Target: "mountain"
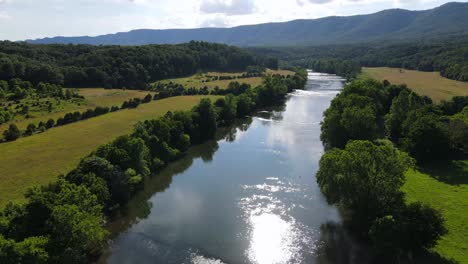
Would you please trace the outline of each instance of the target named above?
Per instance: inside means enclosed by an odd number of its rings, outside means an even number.
[[[58,37],[30,40],[26,42],[39,44],[62,43],[105,45],[133,45],[156,44],[172,44],[188,42],[192,40],[214,42],[243,46],[272,46],[295,45],[311,45],[357,43],[376,41],[395,41],[440,39],[453,36],[468,35],[468,3],[462,3],[452,2],[433,9],[421,11],[411,11],[399,9],[391,9],[371,14],[342,17],[335,16],[316,19],[304,19],[278,23],[272,23],[224,28],[175,29],[163,30],[142,29],[93,37],[86,36],[80,37]]]

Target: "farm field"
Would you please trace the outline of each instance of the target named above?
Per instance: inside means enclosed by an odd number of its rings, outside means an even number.
[[[16,116],[14,120],[0,125],[0,133],[7,129],[10,123],[14,123],[18,126],[20,130],[25,130],[28,124],[33,123],[37,124],[41,121],[45,122],[50,118],[56,120],[61,117],[63,117],[65,113],[77,111],[82,112],[88,109],[94,108],[98,106],[107,107],[116,106],[120,106],[123,102],[132,98],[142,98],[151,92],[147,91],[115,89],[93,88],[83,88],[79,89],[72,89],[86,98],[84,99],[73,99],[73,101],[66,101],[62,100],[59,105],[54,98],[50,100],[54,102],[54,108],[52,112],[31,109],[29,114],[31,117],[27,119],[20,115]],[[44,100],[49,100],[49,99],[41,99]]]
[[[236,78],[234,79],[205,81],[211,76],[227,76],[232,77],[241,76],[245,72],[232,73],[210,72],[205,73],[201,73],[193,75],[188,77],[169,79],[163,80],[155,83],[168,83],[170,82],[183,85],[187,88],[195,88],[200,89],[206,86],[210,90],[216,87],[223,89],[227,88],[230,82],[237,81],[240,83],[244,83],[249,84],[252,86],[257,86],[262,84],[262,77]],[[268,69],[266,74],[278,74],[286,76],[294,73],[292,71],[284,70],[272,70]]]
[[[413,171],[409,171],[406,176],[406,182],[403,189],[407,196],[407,200],[411,202],[419,201],[428,204],[437,209],[440,210],[446,221],[446,226],[448,230],[448,234],[442,237],[438,244],[434,249],[437,253],[449,260],[452,259],[459,263],[468,263],[468,226],[465,224],[468,223],[468,161],[455,161],[450,164],[443,165],[443,169],[434,169],[427,172]]]
[[[1,173],[0,178],[0,207],[4,207],[7,202],[21,200],[23,194],[28,187],[46,184],[61,174],[65,174],[75,167],[81,159],[102,144],[106,143],[119,136],[129,133],[135,123],[142,120],[151,119],[163,115],[168,111],[189,110],[199,102],[201,98],[208,97],[213,99],[217,96],[181,96],[155,101],[140,105],[137,109],[124,110],[81,121],[47,130],[46,132],[28,137],[21,138],[16,141],[0,144],[0,169]]]
[[[424,72],[412,70],[402,70],[401,73],[399,68],[390,68],[386,67],[372,68],[363,67],[361,77],[368,77],[383,80],[387,80],[394,84],[407,84],[409,88],[410,88],[419,94],[428,96],[435,102],[439,102],[443,100],[448,100],[454,96],[468,96],[468,82],[464,82],[452,80],[440,76],[439,72]]]

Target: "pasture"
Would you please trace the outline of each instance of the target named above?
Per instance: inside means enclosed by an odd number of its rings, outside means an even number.
[[[101,116],[50,129],[43,133],[21,138],[16,141],[0,144],[0,182],[0,207],[4,207],[7,202],[21,200],[24,193],[28,187],[46,184],[61,174],[65,174],[75,167],[81,159],[94,150],[100,145],[109,142],[118,136],[130,133],[134,125],[139,121],[155,118],[164,115],[167,111],[188,110],[197,104],[202,97],[217,98],[216,96],[181,96],[155,101],[141,105],[135,109],[129,109],[106,114]]]
[[[233,73],[217,72],[208,72],[206,73],[200,73],[187,77],[168,79],[157,82],[155,83],[161,83],[163,84],[172,82],[173,83],[180,84],[187,88],[195,88],[200,89],[206,86],[210,90],[215,89],[213,88],[218,87],[221,89],[226,89],[231,82],[236,81],[240,83],[245,83],[250,85],[254,87],[262,84],[262,76],[257,77],[239,78],[244,72]],[[294,72],[286,70],[273,70],[267,69],[266,74],[278,74],[286,76],[295,74]],[[230,77],[234,79],[220,80],[212,80],[209,78],[214,76],[221,77]]]
[[[387,80],[391,83],[396,84],[407,84],[408,87],[421,95],[425,95],[431,98],[435,102],[439,102],[443,100],[448,100],[455,96],[468,96],[468,82],[464,82],[452,80],[440,76],[439,72],[425,72],[410,70],[395,68],[382,67],[376,68],[368,68],[364,67],[362,70],[361,78],[369,77],[380,80]]]
[[[448,260],[452,259],[459,263],[468,263],[468,195],[468,161],[453,161],[448,164],[437,165],[429,169],[423,169],[424,172],[416,171],[409,171],[406,176],[406,182],[403,189],[409,202],[415,202],[417,201],[428,204],[437,209],[441,212],[446,221],[446,226],[448,230],[448,234],[442,237],[438,244],[433,250]]]
[[[67,113],[76,111],[83,112],[89,109],[99,106],[107,107],[120,106],[123,102],[132,98],[142,98],[150,92],[146,91],[114,89],[92,88],[84,88],[80,89],[73,89],[81,95],[85,97],[85,99],[73,99],[68,101],[62,100],[58,101],[55,99],[45,98],[40,100],[51,100],[54,104],[53,110],[50,112],[44,109],[37,109],[34,107],[30,107],[29,118],[26,118],[22,115],[18,115],[11,121],[0,125],[0,133],[7,129],[10,123],[15,123],[20,130],[25,130],[28,124],[33,123],[37,125],[40,121],[46,122],[50,118],[56,120],[61,117],[62,117]],[[30,106],[34,103],[27,99],[23,103]]]

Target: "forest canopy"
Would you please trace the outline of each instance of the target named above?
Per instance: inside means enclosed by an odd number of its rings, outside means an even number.
[[[363,67],[387,67],[402,68],[423,71],[439,71],[441,75],[450,79],[462,81],[468,81],[468,40],[465,38],[460,38],[428,43],[423,42],[399,43],[373,43],[341,45],[290,47],[264,48],[250,48],[249,51],[259,55],[270,56],[274,56],[280,59],[284,63],[304,67],[310,67],[318,71],[323,71],[329,73],[336,73],[343,76],[353,71],[349,71],[343,73],[337,72],[337,69],[353,69],[352,64],[357,64]],[[345,62],[350,65],[344,67],[338,64],[330,70],[330,65],[335,60]],[[321,67],[315,68],[317,61],[327,61],[328,67]]]
[[[10,80],[16,78],[31,82],[34,86],[42,82],[73,87],[95,87],[118,88],[141,89],[146,88],[148,83],[163,79],[190,75],[200,71],[216,70],[221,71],[244,71],[249,66],[258,65],[274,69],[279,66],[276,58],[253,55],[242,49],[231,46],[193,41],[189,43],[176,45],[117,46],[69,45],[39,45],[2,41],[0,45],[0,80]]]

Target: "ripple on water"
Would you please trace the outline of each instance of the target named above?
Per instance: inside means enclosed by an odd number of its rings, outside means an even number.
[[[243,185],[242,188],[251,194],[240,199],[239,204],[243,212],[243,217],[249,228],[246,235],[250,243],[245,255],[252,263],[262,264],[289,263],[302,263],[306,257],[313,255],[317,248],[317,232],[297,221],[291,214],[291,210],[297,207],[301,208],[301,204],[287,203],[281,199],[279,193],[286,194],[292,194],[301,195],[301,189],[293,184],[281,181],[276,177],[267,177],[268,183],[253,185]]]

